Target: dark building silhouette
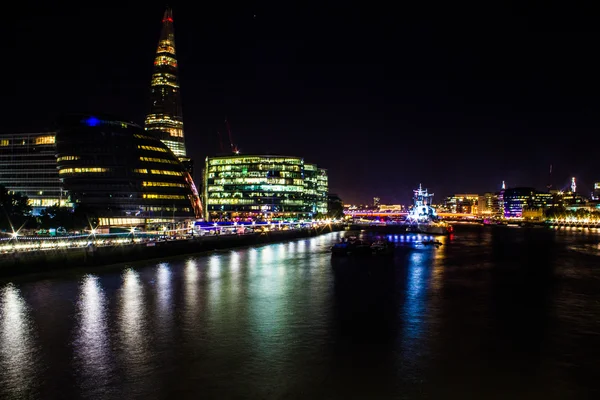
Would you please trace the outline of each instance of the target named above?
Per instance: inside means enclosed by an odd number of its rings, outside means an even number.
[[[57,158],[60,177],[74,204],[81,204],[96,211],[101,220],[100,225],[149,225],[196,218],[201,215],[201,205],[197,190],[188,171],[166,145],[146,132],[138,125],[124,121],[87,115],[72,115],[62,118],[56,137]]]
[[[149,131],[164,143],[177,156],[187,169],[191,171],[191,161],[187,156],[185,144],[180,91],[178,76],[178,66],[176,57],[172,11],[168,8],[165,12],[162,21],[162,28],[154,62],[154,68],[151,82],[150,109],[145,121],[145,130]]]

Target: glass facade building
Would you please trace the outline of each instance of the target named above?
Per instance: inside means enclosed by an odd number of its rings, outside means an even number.
[[[306,202],[306,211],[312,215],[316,215],[318,213],[317,209],[318,197],[319,199],[318,190],[318,168],[316,164],[304,164],[304,198]]]
[[[150,111],[145,120],[145,129],[162,141],[187,167],[191,169],[191,160],[187,157],[184,136],[184,131],[179,83],[178,78],[178,66],[176,57],[173,22],[173,15],[171,9],[166,9],[162,21],[162,28],[158,44],[151,83]]]
[[[523,209],[537,210],[553,206],[553,197],[550,193],[540,192],[537,191],[533,188],[525,187],[503,189],[502,196],[504,215],[505,218],[523,218]]]
[[[328,187],[329,187],[327,171],[325,169],[319,168],[317,171],[317,194],[316,209],[318,214],[325,215],[328,213]]]
[[[82,204],[96,211],[101,218],[101,225],[146,225],[156,223],[194,219],[201,216],[201,205],[197,190],[189,173],[178,159],[166,145],[156,138],[147,134],[141,127],[129,122],[86,115],[75,115],[65,117],[56,136],[58,175],[62,181],[64,189],[68,190],[72,201],[76,204]]]
[[[6,187],[10,192],[19,192],[27,196],[30,204],[33,208],[33,214],[38,215],[44,208],[55,205],[67,206],[67,194],[62,190],[56,163],[56,132],[44,132],[39,133],[6,134],[0,135],[0,184]]]
[[[241,219],[266,220],[273,219],[303,219],[316,217],[321,210],[327,211],[327,194],[328,186],[326,170],[319,169],[313,164],[305,164],[303,158],[297,157],[266,155],[230,155],[226,156],[207,157],[203,174],[203,193],[205,208],[205,218],[210,220]]]

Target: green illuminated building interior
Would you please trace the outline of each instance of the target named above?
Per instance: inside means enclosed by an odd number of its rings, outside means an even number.
[[[292,219],[297,220],[314,218],[327,212],[327,199],[328,183],[326,170],[317,168],[315,164],[305,164],[303,158],[299,157],[264,155],[233,155],[229,156],[207,157],[204,170],[203,183],[205,211],[205,218],[211,220],[245,219],[249,218],[258,220],[279,219]]]

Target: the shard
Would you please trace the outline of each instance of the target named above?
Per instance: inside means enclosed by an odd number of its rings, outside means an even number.
[[[162,28],[154,62],[154,68],[151,82],[150,111],[145,120],[145,129],[159,139],[190,169],[191,163],[186,151],[178,74],[178,67],[175,48],[173,20],[173,14],[171,9],[167,8],[162,19]]]

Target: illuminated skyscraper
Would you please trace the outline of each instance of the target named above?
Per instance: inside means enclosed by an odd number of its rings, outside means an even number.
[[[145,129],[161,140],[183,163],[189,166],[191,161],[187,157],[184,136],[180,91],[178,79],[178,69],[175,48],[173,21],[172,11],[168,8],[165,12],[162,21],[162,28],[156,54],[151,84],[151,99],[150,112],[145,119]]]

